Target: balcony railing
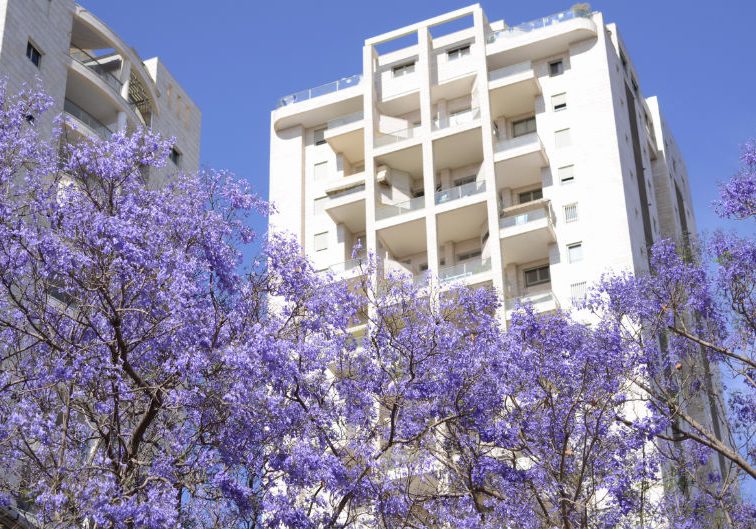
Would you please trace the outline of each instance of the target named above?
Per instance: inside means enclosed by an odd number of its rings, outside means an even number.
[[[94,57],[87,52],[79,48],[73,47],[69,49],[69,53],[72,58],[94,72],[120,96],[123,84],[118,78],[109,71],[112,63],[106,62],[101,58]],[[108,57],[112,57],[111,53]]]
[[[376,219],[380,220],[388,218],[424,208],[425,206],[425,196],[416,197],[407,201],[391,205],[384,205],[376,208]]]
[[[517,297],[513,297],[505,299],[505,306],[506,310],[512,310],[519,306],[531,305],[535,306],[553,302],[556,307],[559,307],[558,301],[551,290],[547,290],[538,292]]]
[[[492,43],[500,39],[514,37],[539,29],[577,18],[590,18],[591,14],[590,10],[584,9],[571,9],[510,27],[494,32],[487,37],[487,42]]]
[[[549,223],[553,225],[554,216],[549,199],[542,199],[531,202],[514,206],[507,208],[501,212],[501,217],[499,222],[500,228],[506,228],[516,226],[521,226],[542,219],[548,219]]]
[[[359,121],[363,119],[364,115],[363,111],[358,111],[353,113],[336,118],[327,122],[327,129],[333,129],[347,124],[352,123]]]
[[[362,75],[358,74],[352,76],[343,78],[329,83],[288,95],[279,99],[277,103],[277,108],[290,105],[324,95],[355,86],[359,85],[362,80]]]
[[[491,259],[473,259],[450,266],[439,269],[439,280],[442,284],[458,280],[491,270]]]
[[[345,274],[345,273],[367,266],[367,258],[364,256],[359,256],[330,266],[328,268],[322,271],[322,273],[331,273],[335,275]]]
[[[433,120],[433,130],[439,130],[451,127],[472,123],[480,119],[480,110],[478,106],[458,113],[452,114],[441,120]]]
[[[68,99],[64,99],[64,112],[72,116],[84,124],[103,139],[109,139],[113,133],[112,130],[76,104]]]
[[[469,196],[475,195],[484,192],[486,187],[484,180],[471,182],[444,190],[435,193],[435,204],[441,204]]]
[[[489,72],[489,81],[493,81],[504,78],[528,72],[532,72],[532,65],[531,61],[525,61],[520,63],[515,64],[496,69]]]
[[[387,133],[383,133],[377,132],[374,141],[376,147],[384,146],[399,142],[416,137],[420,129],[419,125]]]
[[[539,142],[540,140],[537,132],[532,132],[518,137],[501,140],[495,144],[495,152],[501,152],[522,147]]]

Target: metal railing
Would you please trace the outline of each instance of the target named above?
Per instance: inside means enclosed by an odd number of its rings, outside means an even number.
[[[485,191],[486,187],[484,180],[467,183],[434,193],[435,204],[441,204],[469,196],[475,195]]]
[[[510,310],[514,309],[518,306],[531,305],[537,305],[550,302],[554,302],[555,306],[559,306],[555,296],[551,290],[545,290],[547,291],[538,292],[521,296],[507,298],[505,301],[505,306],[506,310]]]
[[[489,72],[489,81],[493,81],[515,75],[533,71],[531,61],[525,61],[523,62],[503,67],[493,70]]]
[[[84,124],[103,139],[109,139],[114,132],[109,127],[105,125],[96,118],[68,99],[64,99],[64,112],[72,116]]]
[[[376,208],[376,219],[380,220],[403,214],[409,212],[421,209],[425,207],[425,196],[416,197],[407,201],[391,205],[386,205]]]
[[[71,47],[69,50],[69,55],[78,62],[94,72],[110,86],[120,97],[123,84],[118,78],[109,71],[111,63],[107,62],[103,62],[102,58],[98,58],[91,55],[87,52],[77,47]],[[113,57],[112,53],[106,57]]]
[[[279,99],[276,106],[279,108],[324,95],[355,86],[359,85],[362,80],[362,74],[357,74],[344,78],[309,89],[285,96]]]
[[[582,9],[571,9],[540,18],[513,26],[491,33],[486,39],[488,43],[492,43],[502,38],[516,37],[522,34],[570,20],[578,18],[590,18],[591,14],[590,10]]]
[[[433,130],[439,130],[450,127],[472,123],[480,119],[480,110],[478,106],[458,113],[452,114],[441,120],[436,119],[432,122]]]
[[[374,146],[379,147],[388,145],[416,137],[417,133],[421,129],[419,125],[387,133],[376,132]]]
[[[549,223],[553,224],[554,215],[551,206],[550,200],[546,199],[543,199],[519,205],[505,209],[501,213],[499,224],[501,228],[505,228],[524,225],[542,219],[548,219]]]
[[[466,261],[447,267],[441,268],[438,275],[440,284],[446,283],[466,278],[487,271],[491,270],[491,260],[478,258]]]
[[[495,151],[499,152],[522,147],[530,144],[539,142],[540,140],[537,132],[532,132],[518,137],[501,140],[494,145]]]
[[[334,119],[327,122],[327,129],[333,129],[343,125],[356,122],[362,120],[364,117],[364,111],[358,111]]]

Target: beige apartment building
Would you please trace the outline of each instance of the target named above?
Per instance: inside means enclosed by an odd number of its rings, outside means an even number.
[[[91,12],[71,0],[0,0],[0,78],[5,79],[12,94],[25,84],[32,86],[39,80],[43,88],[55,100],[53,108],[38,126],[50,129],[53,117],[62,113],[66,119],[64,132],[68,141],[75,142],[84,137],[109,138],[112,133],[123,130],[132,131],[140,127],[149,127],[167,137],[175,137],[176,143],[166,167],[149,171],[145,176],[153,183],[161,183],[179,170],[196,171],[199,165],[201,115],[198,107],[157,57],[144,60],[112,30]]]
[[[382,273],[401,272],[425,282],[426,270],[442,285],[456,282],[493,287],[505,298],[507,313],[519,299],[543,311],[570,307],[601,274],[610,270],[645,271],[648,267],[647,247],[662,237],[678,238],[696,229],[685,165],[654,97],[643,97],[638,76],[614,24],[606,24],[601,13],[579,7],[511,27],[502,20],[490,21],[477,4],[365,40],[361,73],[281,98],[271,117],[270,199],[279,209],[271,219],[271,229],[293,232],[318,269],[329,269],[344,277],[360,272],[351,250],[357,242],[382,260]]]

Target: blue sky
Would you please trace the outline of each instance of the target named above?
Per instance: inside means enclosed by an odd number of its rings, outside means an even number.
[[[305,1],[157,0],[78,0],[119,33],[143,57],[159,56],[203,111],[201,158],[204,165],[231,170],[250,180],[259,194],[267,196],[270,113],[278,97],[361,71],[361,48],[365,38],[473,3],[462,0],[382,0],[378,3],[350,0]],[[592,1],[592,7],[603,12],[607,21],[616,22],[640,77],[641,90],[646,96],[657,95],[686,160],[699,228],[710,231],[721,224],[709,207],[717,192],[716,184],[736,171],[739,146],[750,137],[756,137],[756,120],[753,22],[756,18],[756,1],[730,1],[715,4],[677,1]],[[573,1],[523,0],[513,2],[481,1],[489,19],[515,24],[568,8]]]

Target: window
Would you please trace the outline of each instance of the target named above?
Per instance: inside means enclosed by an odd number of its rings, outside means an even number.
[[[415,61],[396,66],[392,68],[393,77],[399,77],[413,73],[414,73],[415,69]]]
[[[513,122],[513,137],[517,137],[532,133],[536,131],[536,121],[535,117],[530,117],[525,119]]]
[[[559,130],[555,132],[555,146],[558,148],[566,147],[571,145],[571,139],[570,128]]]
[[[567,246],[568,252],[569,262],[572,263],[582,261],[583,257],[582,242],[570,244]]]
[[[563,62],[561,59],[549,63],[549,75],[552,77],[560,75],[564,73],[564,67]]]
[[[561,93],[552,96],[551,101],[552,99],[552,107],[554,111],[558,111],[563,110],[567,108],[566,93]]]
[[[29,41],[27,44],[26,55],[29,60],[37,67],[41,67],[41,59],[42,55],[40,51]]]
[[[574,165],[569,165],[562,167],[558,168],[558,176],[561,183],[564,184],[573,182],[575,178],[574,173]]]
[[[181,164],[182,153],[177,149],[177,148],[173,147],[172,148],[169,154],[170,161],[171,160],[178,168]]]
[[[326,161],[324,162],[316,163],[313,168],[313,179],[316,181],[323,181],[328,179],[328,162]]]
[[[473,251],[467,252],[465,253],[457,254],[456,259],[457,262],[461,262],[480,257],[482,252],[480,251],[482,250],[475,250]]]
[[[587,293],[587,282],[584,281],[580,282],[571,284],[571,300],[573,305],[579,304],[585,301]]]
[[[573,222],[578,220],[578,216],[577,203],[572,203],[574,204],[569,204],[564,206],[564,214],[565,222]]]
[[[549,265],[544,265],[537,268],[530,269],[524,271],[525,286],[529,287],[550,282],[550,270]]]
[[[536,189],[519,193],[518,196],[519,200],[519,204],[522,204],[533,201],[543,198],[542,189],[538,188],[540,189]]]
[[[454,181],[454,186],[461,186],[467,184],[472,183],[476,181],[476,177],[475,175],[471,175],[466,177],[460,178]]]
[[[447,55],[449,60],[455,60],[460,58],[466,56],[470,55],[470,45],[469,44],[454,48],[447,51]]]
[[[314,239],[314,249],[316,252],[326,250],[328,246],[328,232],[323,232],[315,234]]]
[[[325,207],[329,200],[329,197],[321,197],[314,200],[313,211],[314,215],[320,215],[325,213]]]
[[[323,127],[321,128],[315,129],[313,133],[314,144],[317,145],[321,145],[326,143],[326,141],[324,137],[324,134],[327,129],[327,127]]]

